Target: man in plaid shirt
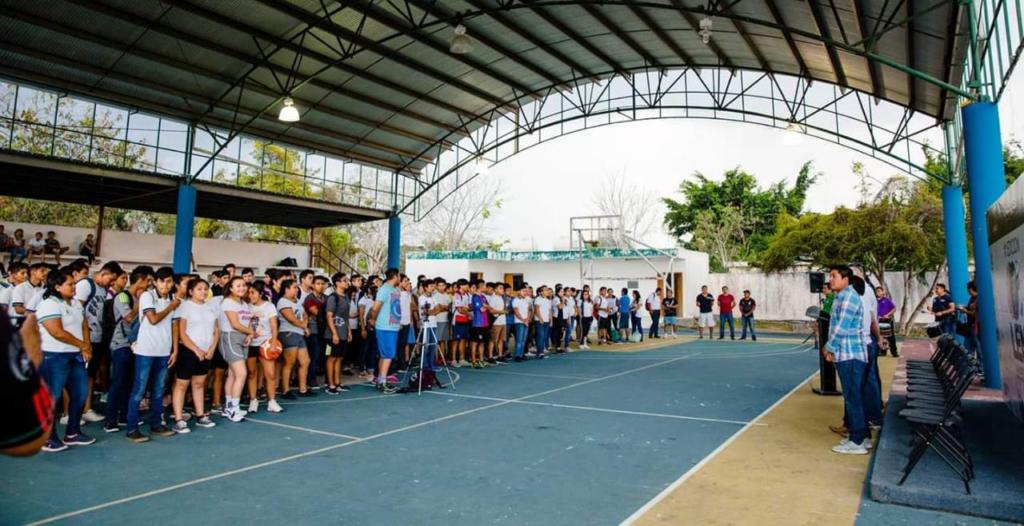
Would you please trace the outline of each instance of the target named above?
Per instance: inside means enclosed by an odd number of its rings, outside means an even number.
[[[868,363],[867,348],[863,340],[862,328],[864,311],[861,298],[850,284],[853,273],[849,266],[832,267],[830,274],[830,287],[836,294],[832,307],[829,334],[825,349],[829,354],[829,359],[834,362],[843,388],[844,403],[848,419],[849,439],[844,439],[837,445],[832,448],[835,453],[867,455],[869,444],[866,440],[867,426],[862,389]]]

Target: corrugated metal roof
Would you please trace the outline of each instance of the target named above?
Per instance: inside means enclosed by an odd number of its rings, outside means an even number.
[[[298,0],[52,0],[45,2],[0,1],[0,73],[214,125],[229,121],[239,99],[243,113],[254,115],[290,89],[305,117],[291,127],[278,123],[274,106],[255,122],[253,128],[310,147],[392,169],[419,170],[437,153],[429,146],[497,107],[512,108],[517,97],[531,99],[551,86],[651,67],[735,67],[791,74],[863,91],[943,120],[952,117],[951,95],[934,85],[864,56],[868,51],[951,84],[958,84],[966,39],[956,37],[966,23],[959,2],[932,3],[873,0],[721,0],[709,3],[699,0],[501,2],[494,0],[396,0],[391,2]],[[447,52],[455,24],[462,22],[475,42],[474,52],[460,57]],[[707,13],[713,17],[712,44],[703,44],[694,26]]]

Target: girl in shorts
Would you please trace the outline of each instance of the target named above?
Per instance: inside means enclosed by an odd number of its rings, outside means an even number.
[[[220,326],[221,331],[219,351],[228,365],[227,374],[224,387],[226,402],[224,406],[224,415],[233,422],[243,421],[246,411],[240,409],[240,399],[247,374],[245,360],[248,354],[248,348],[257,331],[250,326],[252,313],[246,301],[248,286],[242,277],[236,276],[228,281],[225,287],[225,296],[221,303]]]
[[[204,393],[207,374],[220,337],[220,328],[217,323],[218,313],[208,300],[209,284],[201,278],[192,278],[186,286],[186,299],[176,311],[175,317],[178,321],[178,344],[175,360],[175,380],[172,397],[172,405],[175,422],[172,430],[180,434],[190,433],[190,430],[183,416],[186,392],[190,384],[193,403],[197,420],[196,425],[207,428],[215,426],[208,413],[204,412]]]
[[[282,373],[282,398],[293,400],[297,398],[290,388],[291,374],[296,362],[299,364],[298,378],[299,386],[299,396],[308,397],[316,395],[307,387],[307,375],[310,364],[310,359],[304,339],[308,335],[307,322],[304,309],[298,302],[299,286],[294,280],[288,279],[282,282],[281,287],[282,295],[276,305],[279,318],[280,338],[282,344],[285,361]]]
[[[273,304],[265,299],[266,286],[264,282],[258,281],[251,284],[248,293],[248,300],[256,329],[256,335],[250,344],[247,361],[248,375],[248,387],[250,399],[248,413],[257,413],[259,404],[257,393],[258,386],[257,379],[257,364],[262,370],[268,403],[267,410],[274,413],[282,412],[283,408],[276,402],[275,393],[277,384],[276,361],[265,359],[260,353],[260,346],[266,342],[278,340],[278,320],[277,311]]]

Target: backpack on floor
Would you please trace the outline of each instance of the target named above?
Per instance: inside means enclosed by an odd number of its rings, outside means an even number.
[[[423,369],[412,376],[407,387],[402,391],[407,392],[418,392],[419,390],[428,391],[432,389],[435,383],[436,379],[434,370]]]
[[[618,330],[613,326],[610,331],[610,340],[614,342],[615,341],[619,341],[620,337],[620,334]]]

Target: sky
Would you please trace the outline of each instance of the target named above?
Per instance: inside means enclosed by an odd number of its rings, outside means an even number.
[[[719,181],[726,170],[738,166],[755,175],[762,187],[783,180],[793,181],[804,162],[811,161],[822,176],[809,191],[805,210],[828,213],[839,206],[855,206],[860,195],[853,189],[852,162],[861,161],[873,178],[884,180],[897,173],[895,168],[857,152],[808,136],[797,145],[786,145],[783,131],[755,125],[698,119],[681,119],[625,123],[579,132],[544,143],[522,152],[490,168],[485,177],[497,177],[502,179],[502,206],[489,221],[487,234],[491,239],[507,241],[505,248],[520,250],[547,250],[568,248],[569,217],[598,214],[591,202],[596,182],[620,171],[635,185],[648,188],[658,196],[680,198],[677,188],[696,171]],[[1017,72],[1000,103],[1002,133],[1004,138],[1024,138],[1024,74]],[[674,239],[663,232],[644,240],[660,247],[673,247]]]

